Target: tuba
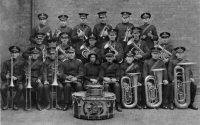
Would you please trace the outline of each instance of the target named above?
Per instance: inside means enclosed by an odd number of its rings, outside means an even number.
[[[175,104],[178,108],[187,108],[189,105],[191,101],[190,96],[190,86],[191,82],[189,76],[190,76],[189,73],[189,68],[190,66],[196,64],[192,62],[186,62],[184,63],[179,63],[177,64],[179,65],[175,66],[174,71],[174,96],[175,94],[174,98]]]
[[[136,106],[138,101],[137,88],[139,86],[140,86],[142,85],[138,83],[138,75],[141,73],[127,73],[127,76],[123,76],[121,79],[122,95],[122,105],[126,108],[132,108]]]
[[[162,68],[158,68],[160,69],[152,69],[152,70],[154,74],[154,76],[150,75],[148,75],[145,79],[145,88],[146,102],[147,106],[152,107],[150,108],[155,108],[160,106],[162,102],[162,85],[163,75],[162,71],[166,69]]]
[[[89,54],[91,53],[90,49],[85,45],[85,42],[80,48],[80,50],[84,50],[82,52],[82,56],[87,59]]]
[[[131,29],[132,28],[128,27],[126,29],[125,36],[123,40],[125,42],[129,41],[128,40],[128,34],[130,33]]]

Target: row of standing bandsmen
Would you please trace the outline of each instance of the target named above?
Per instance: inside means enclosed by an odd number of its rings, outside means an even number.
[[[71,95],[72,91],[81,91],[86,89],[87,85],[96,84],[103,84],[105,90],[114,92],[116,96],[116,110],[121,112],[121,98],[123,98],[123,95],[121,95],[121,87],[120,83],[123,84],[123,82],[120,82],[121,77],[126,76],[127,73],[142,73],[138,80],[142,85],[141,87],[138,87],[138,95],[137,93],[138,101],[136,107],[140,109],[142,108],[147,108],[146,102],[147,96],[145,96],[146,91],[145,84],[155,84],[149,80],[149,83],[144,83],[144,79],[150,75],[155,76],[155,75],[152,69],[165,69],[162,74],[163,89],[160,91],[163,91],[162,98],[162,108],[167,109],[167,108],[174,109],[174,99],[173,94],[175,94],[173,90],[174,86],[174,69],[177,64],[186,61],[182,58],[184,57],[185,47],[178,47],[174,49],[175,53],[174,57],[170,59],[168,67],[166,65],[160,57],[160,53],[161,49],[156,47],[151,49],[151,58],[144,61],[142,72],[140,65],[134,58],[135,54],[129,52],[126,56],[125,62],[120,65],[114,62],[115,56],[114,57],[115,52],[109,50],[106,54],[106,61],[100,65],[97,61],[97,55],[94,53],[90,53],[88,56],[89,61],[83,65],[82,61],[75,57],[75,51],[72,47],[66,48],[66,54],[68,55],[68,59],[63,62],[57,58],[56,53],[57,53],[55,48],[49,48],[48,51],[49,55],[47,60],[43,63],[41,59],[39,58],[41,50],[37,47],[30,48],[30,58],[27,60],[23,60],[19,58],[20,52],[20,48],[16,46],[11,46],[9,49],[12,55],[10,60],[4,62],[1,74],[2,80],[2,87],[1,89],[3,105],[2,104],[4,110],[8,109],[9,103],[8,93],[11,88],[11,95],[13,94],[13,90],[16,90],[16,94],[14,98],[11,96],[12,104],[14,110],[18,110],[18,105],[21,95],[24,93],[26,100],[27,98],[26,92],[29,82],[37,94],[36,103],[38,110],[42,110],[44,108],[41,106],[43,95],[47,102],[46,109],[50,109],[53,108],[51,104],[52,100],[50,96],[52,84],[56,81],[58,85],[57,86],[58,91],[56,96],[58,104],[56,106],[57,109],[67,110],[71,103]],[[189,108],[197,110],[198,109],[193,104],[195,98],[196,90],[196,86],[194,83],[194,79],[192,75],[192,71],[188,70],[190,85],[191,90],[189,95],[191,100],[189,103]],[[61,106],[62,102],[62,92],[64,95],[64,107]],[[104,84],[105,83],[110,83],[108,84]],[[56,71],[56,75],[54,74]]]

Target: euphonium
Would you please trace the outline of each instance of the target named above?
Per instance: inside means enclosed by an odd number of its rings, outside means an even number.
[[[189,105],[191,101],[190,96],[190,86],[191,82],[189,76],[189,68],[190,66],[196,64],[191,62],[190,62],[187,62],[183,63],[179,63],[176,67],[175,65],[174,72],[174,96],[175,94],[174,98],[175,104],[178,108],[187,108]]]
[[[138,75],[141,73],[127,73],[127,76],[123,76],[121,79],[122,95],[122,105],[126,108],[132,108],[136,106],[138,101],[137,88],[139,86],[141,86],[141,84],[138,84]]]
[[[149,75],[145,78],[145,86],[146,102],[147,106],[151,107],[152,108],[159,107],[161,105],[162,101],[162,85],[163,75],[162,71],[166,69],[161,68],[159,69],[152,69],[153,73],[154,71],[154,75],[155,76]]]
[[[118,55],[118,51],[108,42],[107,42],[104,47],[104,49],[109,48],[116,53],[113,55]]]
[[[123,40],[125,42],[129,41],[128,40],[128,34],[129,34],[131,29],[129,28],[131,27],[127,27],[125,34],[125,36]]]
[[[90,50],[87,46],[86,48],[85,42],[80,48],[80,50],[84,50],[82,52],[82,56],[87,59],[88,58],[88,54],[92,52]]]
[[[105,33],[108,29],[108,27],[109,26],[105,25],[102,30],[100,34],[100,37],[103,37],[104,31]]]

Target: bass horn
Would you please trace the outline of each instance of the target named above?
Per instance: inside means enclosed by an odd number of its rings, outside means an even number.
[[[138,77],[140,73],[127,73],[127,76],[122,77],[121,79],[122,95],[122,103],[123,107],[128,108],[132,108],[136,106],[138,101],[137,91],[137,87],[142,85],[138,83]]]
[[[162,102],[162,86],[163,82],[162,84],[163,76],[163,70],[165,70],[164,68],[161,68],[157,69],[152,69],[152,70],[154,74],[154,76],[152,75],[148,75],[145,79],[145,91],[146,99],[146,103],[148,107],[155,108],[160,106]]]
[[[191,84],[189,72],[190,72],[189,70],[190,66],[196,64],[192,62],[186,62],[184,63],[179,63],[177,64],[179,65],[175,66],[174,71],[174,99],[175,105],[179,108],[187,108],[189,105],[191,101],[190,96],[190,84]]]
[[[85,45],[85,42],[80,48],[80,50],[84,50],[82,52],[82,56],[87,59],[89,54],[91,53],[90,49]]]

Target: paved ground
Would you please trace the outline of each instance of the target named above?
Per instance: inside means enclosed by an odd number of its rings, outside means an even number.
[[[159,110],[153,109],[140,110],[136,109],[124,109],[122,113],[115,112],[115,116],[111,119],[98,121],[94,121],[82,120],[74,118],[73,115],[72,109],[69,110],[65,112],[63,111],[49,110],[51,111],[45,110],[41,111],[33,110],[29,112],[26,112],[21,109],[18,111],[13,111],[9,110],[5,111],[1,111],[1,125],[33,125],[31,124],[38,125],[200,125],[200,110],[194,111],[195,110],[185,109],[181,109],[183,110],[178,109],[172,110],[174,111],[169,110],[157,109]],[[195,105],[197,105],[200,109],[200,95],[197,95],[196,98]]]

